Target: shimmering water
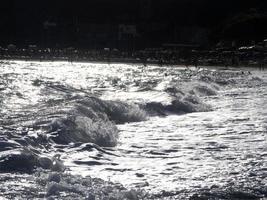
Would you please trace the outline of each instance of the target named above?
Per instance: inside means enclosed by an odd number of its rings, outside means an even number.
[[[0,130],[1,134],[0,151],[0,171],[11,173],[30,171],[38,167],[49,169],[65,168],[66,173],[84,176],[88,175],[123,184],[126,188],[141,188],[151,193],[153,198],[169,198],[178,199],[203,197],[205,199],[262,198],[267,196],[267,82],[267,72],[253,69],[238,69],[194,68],[149,66],[116,64],[105,64],[54,62],[4,62],[0,66]],[[33,162],[26,163],[20,156],[26,154]],[[55,166],[48,162],[58,162]]]

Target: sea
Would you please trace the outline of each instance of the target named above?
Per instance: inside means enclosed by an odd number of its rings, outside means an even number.
[[[0,63],[0,199],[133,199],[215,199],[267,199],[267,72],[256,68],[235,67],[205,67],[165,66],[134,64],[80,63],[19,61],[5,60]]]

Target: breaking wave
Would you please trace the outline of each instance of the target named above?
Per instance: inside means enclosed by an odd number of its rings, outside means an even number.
[[[64,144],[81,142],[82,143],[94,143],[101,146],[115,146],[117,143],[118,134],[118,130],[116,124],[142,121],[146,119],[146,113],[140,109],[135,105],[131,105],[124,103],[116,101],[104,101],[98,98],[94,97],[88,97],[77,100],[71,109],[67,111],[65,115],[61,118],[56,118],[52,120],[48,127],[48,131],[50,134],[50,138],[52,138],[54,142]]]
[[[171,102],[171,104],[167,105],[157,102],[153,102],[147,103],[144,107],[145,110],[152,115],[158,115],[165,116],[172,113],[175,114],[182,114],[196,112],[205,112],[210,111],[212,110],[210,106],[204,103],[198,98],[195,96],[187,96],[185,97],[180,99],[176,99]]]

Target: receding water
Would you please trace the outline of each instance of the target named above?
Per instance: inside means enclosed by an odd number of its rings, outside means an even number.
[[[191,199],[203,198],[208,199],[258,199],[267,197],[267,72],[254,69],[245,69],[187,68],[170,66],[166,67],[116,64],[86,63],[2,61],[0,67],[0,138],[0,157],[1,183],[5,182],[3,177],[20,174],[26,177],[38,167],[58,171],[64,168],[65,172],[75,175],[90,176],[123,184],[126,188],[143,189],[151,194],[150,198]],[[16,189],[10,186],[11,191]],[[4,197],[6,192],[2,191]]]

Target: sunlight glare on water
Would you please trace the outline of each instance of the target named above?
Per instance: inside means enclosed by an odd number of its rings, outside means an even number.
[[[117,64],[50,62],[29,62],[16,61],[12,62],[3,62],[0,71],[1,80],[0,85],[1,122],[0,126],[4,140],[16,142],[18,146],[34,148],[40,156],[51,156],[59,154],[70,174],[88,175],[120,183],[129,188],[141,188],[156,194],[162,191],[198,191],[209,188],[257,188],[266,186],[267,162],[266,124],[267,114],[266,100],[267,94],[267,72],[254,69],[226,69],[222,70],[213,68],[187,69],[178,66],[166,67]]]

